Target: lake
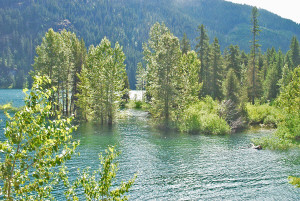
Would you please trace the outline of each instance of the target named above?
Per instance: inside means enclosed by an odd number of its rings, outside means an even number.
[[[221,136],[197,135],[182,134],[173,131],[167,132],[162,132],[154,129],[150,126],[146,112],[135,110],[127,110],[128,118],[120,120],[116,125],[110,128],[88,123],[82,124],[74,134],[74,139],[79,139],[81,143],[77,150],[81,156],[75,156],[67,164],[72,178],[76,174],[78,168],[82,169],[87,166],[96,169],[99,165],[98,154],[104,151],[108,145],[115,145],[122,152],[118,160],[120,169],[117,175],[118,180],[128,180],[137,172],[137,178],[129,194],[131,200],[300,200],[300,189],[295,188],[287,182],[288,175],[299,175],[300,167],[300,150],[281,151],[259,150],[248,148],[252,138],[268,135],[275,131],[259,129],[231,135]],[[11,101],[15,107],[22,105],[22,90],[4,90],[0,89],[0,105]],[[0,140],[4,140],[3,132],[5,124],[3,120],[0,124]],[[58,200],[65,200],[62,193],[58,187],[55,193]],[[0,112],[0,119],[4,119],[3,112]]]

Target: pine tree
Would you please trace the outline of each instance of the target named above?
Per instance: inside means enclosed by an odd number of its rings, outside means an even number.
[[[51,28],[50,30],[46,33],[40,46],[38,46],[36,50],[37,54],[34,65],[35,74],[47,75],[52,81],[52,85],[58,89],[56,92],[56,94],[51,98],[57,102],[55,109],[60,111],[67,116],[75,113],[76,108],[75,104],[76,98],[75,96],[78,92],[77,87],[78,83],[78,79],[77,75],[80,73],[82,66],[85,62],[86,52],[85,46],[83,40],[80,42],[75,34],[62,29],[61,33],[55,32]]]
[[[287,85],[288,85],[291,80],[292,76],[291,71],[288,66],[287,64],[283,67],[281,79],[279,80],[278,84],[280,87],[280,92],[284,90]]]
[[[300,51],[299,42],[296,37],[295,35],[292,39],[290,47],[290,51],[291,57],[293,64],[293,66],[292,71],[295,68],[299,65],[300,65]]]
[[[180,88],[179,92],[180,96],[176,97],[178,100],[178,109],[177,111],[178,117],[182,111],[191,104],[198,100],[198,95],[199,91],[201,88],[201,84],[198,83],[198,73],[200,64],[200,60],[197,58],[197,54],[193,51],[190,51],[186,54],[182,55],[179,71],[179,84],[178,84]]]
[[[210,54],[209,47],[209,38],[206,32],[204,25],[203,24],[200,26],[198,26],[198,31],[200,32],[200,36],[196,38],[198,40],[198,44],[196,46],[198,57],[201,63],[201,65],[199,73],[199,83],[202,83],[203,85],[201,92],[199,95],[200,96],[204,96],[208,94],[209,94],[209,65],[210,57],[209,52]]]
[[[230,45],[229,48],[227,58],[227,64],[226,68],[228,72],[229,69],[233,69],[235,73],[239,80],[241,79],[241,64],[239,47],[236,45]]]
[[[185,32],[182,39],[180,42],[182,54],[187,54],[187,52],[191,50],[191,47],[189,39],[188,40],[187,36]]]
[[[260,31],[258,23],[258,15],[259,15],[257,7],[253,7],[252,12],[252,19],[251,17],[252,27],[251,31],[253,34],[253,38],[251,42],[252,43],[251,48],[252,63],[251,68],[252,68],[251,71],[252,75],[251,78],[251,99],[253,105],[255,102],[255,97],[257,97],[258,96],[257,91],[257,75],[256,62],[257,50],[260,46],[258,43],[257,36],[258,36]]]
[[[88,95],[88,98],[79,94],[78,100],[82,114],[87,120],[91,119],[99,122],[102,124],[112,124],[115,117],[117,107],[123,93],[124,86],[125,66],[124,62],[125,58],[122,48],[118,43],[115,44],[115,48],[112,48],[110,41],[105,37],[97,47],[91,46],[89,49],[87,60],[87,68],[84,67],[79,77],[81,81],[80,88],[81,94]],[[91,117],[86,116],[90,110]]]
[[[41,45],[36,47],[36,53],[37,55],[34,60],[35,61],[33,66],[34,70],[34,75],[45,75],[49,77],[51,81],[51,87],[55,87],[58,89],[54,95],[50,99],[58,104],[51,106],[56,110],[60,111],[61,109],[60,105],[61,101],[60,87],[62,76],[62,70],[64,66],[64,48],[65,44],[60,34],[52,30],[54,29],[49,29],[42,41]]]
[[[242,51],[241,54],[240,59],[241,57],[241,65],[248,66],[248,55],[244,52],[246,51]]]
[[[222,88],[223,74],[223,70],[222,57],[219,43],[217,38],[215,38],[213,43],[212,46],[212,51],[211,56],[212,54],[211,67],[211,85],[212,83],[211,92],[211,96],[215,99],[221,100],[222,96]]]
[[[267,74],[266,79],[264,83],[264,97],[268,100],[273,100],[277,97],[278,91],[277,92],[278,87],[277,82],[278,84],[278,72],[276,66],[277,65],[273,65],[269,67]]]
[[[40,73],[41,74],[46,75],[52,80],[52,84],[53,84],[57,81],[53,75],[57,68],[57,67],[61,65],[59,60],[59,56],[61,49],[61,39],[60,34],[57,33],[52,30],[54,29],[49,29],[42,41],[41,45],[36,47],[36,53],[37,55],[34,60],[35,62],[33,66],[36,73]]]
[[[120,104],[121,107],[125,107],[126,103],[128,103],[130,97],[129,96],[130,86],[128,76],[126,70],[124,71],[123,80],[123,87],[121,91],[123,92],[121,99],[121,103]]]
[[[145,90],[146,82],[146,71],[141,62],[139,62],[137,66],[136,77],[136,89],[139,90]]]
[[[279,80],[281,79],[282,75],[282,70],[284,63],[283,55],[281,51],[282,50],[279,50],[277,55],[275,48],[270,49],[272,50],[268,49],[265,60],[264,65],[263,71],[264,77],[263,88],[264,92],[264,98],[267,100],[273,100],[278,96],[279,92]]]
[[[72,82],[73,80],[72,87],[71,105],[72,113],[76,116],[78,112],[77,111],[78,108],[76,104],[74,103],[76,103],[78,99],[77,95],[79,92],[78,86],[80,81],[79,77],[78,77],[82,69],[86,62],[87,50],[85,44],[85,43],[82,38],[80,41],[73,35],[72,42],[72,51],[74,62],[74,68],[72,78],[73,76]]]
[[[239,82],[237,77],[235,74],[234,70],[231,67],[228,72],[224,81],[223,86],[223,91],[225,100],[230,100],[237,104],[239,103]]]
[[[179,41],[163,24],[156,23],[151,29],[149,34],[150,38],[147,44],[144,45],[144,59],[147,66],[147,83],[146,90],[150,93],[151,97],[151,112],[154,116],[163,121],[167,127],[169,123],[172,119],[174,119],[177,102],[178,93],[179,85],[179,73],[181,53]]]

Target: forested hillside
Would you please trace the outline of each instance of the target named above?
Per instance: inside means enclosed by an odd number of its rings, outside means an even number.
[[[135,88],[135,74],[137,63],[142,60],[142,44],[147,41],[150,28],[155,22],[164,22],[177,37],[181,38],[186,33],[193,50],[197,42],[196,38],[199,34],[197,30],[198,25],[204,24],[210,39],[218,37],[222,51],[231,44],[238,45],[242,51],[250,52],[251,33],[250,29],[251,7],[234,4],[220,0],[166,0],[162,1],[154,0],[150,1],[144,0],[66,0],[62,1],[56,0],[0,0],[0,88],[12,87],[17,88],[22,88],[24,84],[31,82],[28,73],[32,69],[33,59],[35,55],[35,47],[41,43],[41,38],[50,27],[57,31],[64,29],[74,32],[86,42],[87,47],[92,44],[97,45],[106,35],[113,44],[118,41],[123,48],[126,58],[125,62],[131,88]],[[262,31],[259,38],[261,46],[263,52],[272,46],[285,52],[288,50],[292,36],[300,37],[300,25],[260,9],[259,23]]]

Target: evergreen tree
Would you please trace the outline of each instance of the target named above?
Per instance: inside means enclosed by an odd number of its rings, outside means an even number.
[[[251,71],[252,74],[251,79],[251,92],[250,92],[252,104],[256,103],[255,102],[255,97],[259,96],[258,95],[257,90],[257,75],[256,62],[257,50],[260,45],[258,43],[257,36],[258,36],[260,31],[258,23],[258,15],[259,15],[257,7],[253,7],[252,12],[252,16],[251,20],[252,24],[252,28],[251,31],[253,35],[253,38],[251,42],[252,43],[251,48],[251,54],[252,58]]]
[[[300,65],[300,51],[299,42],[296,37],[295,35],[292,39],[290,47],[290,51],[291,57],[293,64],[293,66],[292,71],[295,68],[299,65]]]
[[[241,65],[248,66],[248,55],[244,52],[246,51],[242,51],[241,54],[240,59],[241,57]]]
[[[221,100],[222,96],[222,88],[223,74],[223,70],[222,57],[219,43],[217,38],[215,38],[213,43],[212,46],[212,50],[211,57],[212,55],[211,66],[211,71],[212,69],[211,76],[211,80],[212,86],[210,95],[215,99]]]
[[[225,100],[230,100],[237,104],[239,103],[239,82],[237,77],[233,69],[229,69],[229,70],[224,81],[223,86],[223,92]]]
[[[273,100],[277,97],[278,91],[278,72],[276,66],[277,65],[273,65],[269,67],[267,74],[266,79],[264,83],[264,97],[268,100]]]
[[[200,34],[200,36],[196,38],[198,41],[196,48],[199,60],[200,60],[201,64],[200,70],[199,73],[199,83],[202,83],[203,85],[201,92],[199,95],[202,96],[209,94],[209,63],[210,59],[209,50],[209,38],[206,32],[204,25],[203,24],[200,26],[198,26],[198,30]]]
[[[234,70],[235,73],[239,80],[241,79],[241,65],[239,48],[238,46],[230,45],[229,48],[227,58],[227,67],[226,65],[227,70],[227,72],[230,68]]]
[[[87,65],[83,68],[79,77],[81,78],[80,90],[81,94],[87,94],[88,98],[79,94],[78,100],[82,114],[87,120],[91,119],[98,121],[102,124],[112,124],[115,117],[115,114],[118,104],[123,93],[124,86],[125,66],[124,62],[125,58],[122,48],[118,43],[115,44],[115,48],[112,48],[110,41],[105,37],[97,47],[91,46],[88,53],[87,60]],[[89,118],[85,115],[89,114],[89,111],[92,111]]]
[[[73,111],[72,113],[76,116],[78,112],[77,110],[78,108],[76,104],[74,103],[76,103],[78,99],[77,95],[79,92],[78,86],[80,82],[79,75],[83,67],[86,63],[87,50],[85,44],[84,40],[82,39],[79,41],[75,35],[74,33],[72,36],[72,52],[74,61],[74,68],[72,72],[74,74],[70,75],[73,77],[72,82],[73,80],[72,86],[71,105],[71,110]]]
[[[145,90],[146,82],[146,77],[147,73],[145,68],[143,66],[141,62],[139,62],[137,66],[136,79],[137,80],[136,87],[137,90]]]
[[[75,102],[76,99],[75,94],[78,93],[77,87],[78,83],[78,79],[77,75],[80,73],[82,66],[85,62],[86,52],[85,46],[83,40],[80,42],[77,37],[74,33],[68,32],[66,30],[62,30],[61,33],[55,32],[51,29],[49,29],[42,41],[41,45],[36,48],[37,55],[35,58],[35,62],[33,66],[35,71],[34,74],[37,75],[47,75],[52,80],[51,85],[58,89],[52,98],[57,104],[54,109],[61,111],[63,114],[67,115],[74,114],[76,109]]]
[[[82,70],[81,70],[80,74],[78,74],[79,81],[78,86],[78,92],[76,95],[77,100],[76,100],[75,104],[77,108],[78,115],[81,120],[88,121],[92,119],[92,113],[93,115],[92,106],[92,95],[90,92],[92,91],[91,86],[89,73],[87,66],[82,66]]]
[[[200,60],[197,58],[197,54],[193,51],[190,51],[186,54],[182,55],[179,71],[179,85],[180,89],[179,92],[180,96],[176,97],[178,102],[178,108],[177,112],[178,116],[182,113],[181,112],[193,103],[198,100],[198,95],[199,91],[201,88],[201,84],[198,83],[198,73],[200,64]]]
[[[36,52],[37,56],[35,58],[35,62],[33,66],[36,73],[41,73],[39,74],[47,75],[52,81],[52,85],[56,83],[57,83],[56,76],[55,78],[54,73],[61,64],[59,60],[59,55],[61,51],[61,46],[62,42],[61,39],[60,34],[57,33],[52,30],[54,29],[49,29],[42,41],[41,45],[36,47]]]
[[[277,59],[277,63],[276,67],[278,74],[277,80],[279,80],[281,78],[284,65],[284,56],[281,50],[279,48]]]
[[[147,84],[146,89],[150,94],[152,98],[151,101],[151,112],[153,116],[163,120],[166,126],[175,116],[176,105],[178,105],[176,97],[178,97],[179,81],[179,73],[181,53],[179,41],[176,37],[171,34],[164,24],[160,25],[161,24],[157,23],[150,29],[150,38],[147,45],[144,45],[144,59],[147,66]]]
[[[278,50],[278,55],[273,47],[272,50],[268,51],[266,60],[267,60],[265,65],[266,73],[265,79],[263,84],[264,90],[264,97],[268,100],[274,100],[277,96],[279,93],[279,79],[280,81],[282,75],[283,61],[283,56],[281,50]]]
[[[124,71],[123,80],[123,89],[121,90],[123,93],[121,99],[120,107],[121,105],[121,107],[125,107],[125,104],[128,103],[130,97],[129,96],[130,86],[128,76],[126,70]]]
[[[60,103],[61,103],[60,98],[61,97],[59,84],[60,85],[62,75],[61,72],[64,62],[64,57],[62,56],[63,52],[64,42],[60,34],[56,32],[55,33],[53,29],[49,29],[42,41],[41,45],[36,47],[36,52],[37,56],[35,57],[35,61],[33,66],[34,70],[34,75],[45,75],[49,77],[51,81],[51,87],[55,87],[58,89],[54,95],[49,98],[57,103],[57,106],[53,105],[53,109],[57,110],[61,110]]]
[[[279,80],[278,84],[280,87],[280,92],[288,85],[292,77],[291,77],[292,75],[290,70],[288,66],[289,65],[286,65],[283,67],[281,79]]]
[[[182,54],[187,54],[187,52],[191,50],[191,47],[189,39],[188,40],[187,36],[185,32],[182,39],[180,42],[180,43]]]

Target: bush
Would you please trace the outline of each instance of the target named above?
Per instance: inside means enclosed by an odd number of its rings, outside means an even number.
[[[180,115],[180,119],[178,123],[179,130],[182,132],[197,133],[212,134],[217,135],[222,134],[226,134],[230,132],[230,128],[229,126],[224,119],[220,118],[217,113],[218,109],[218,104],[209,97],[203,100],[193,104],[183,111],[184,112]]]
[[[144,108],[146,103],[139,100],[131,100],[127,103],[129,104],[126,104],[126,108],[133,109],[140,109]]]
[[[278,108],[268,105],[270,104],[254,105],[248,103],[246,106],[246,110],[248,115],[249,123],[253,125],[254,124],[263,124],[267,126],[273,127],[277,127],[279,123],[283,118],[283,115]]]
[[[141,109],[142,107],[142,103],[143,105],[142,101],[135,101],[135,108],[137,109]]]
[[[300,178],[299,177],[289,176],[288,179],[289,179],[289,183],[293,185],[295,185],[295,187],[300,188]]]
[[[277,150],[286,150],[290,148],[295,147],[295,144],[293,144],[292,140],[290,140],[282,138],[279,137],[274,134],[272,136],[264,137],[253,139],[252,140],[253,143],[256,144],[261,145],[264,149]]]

